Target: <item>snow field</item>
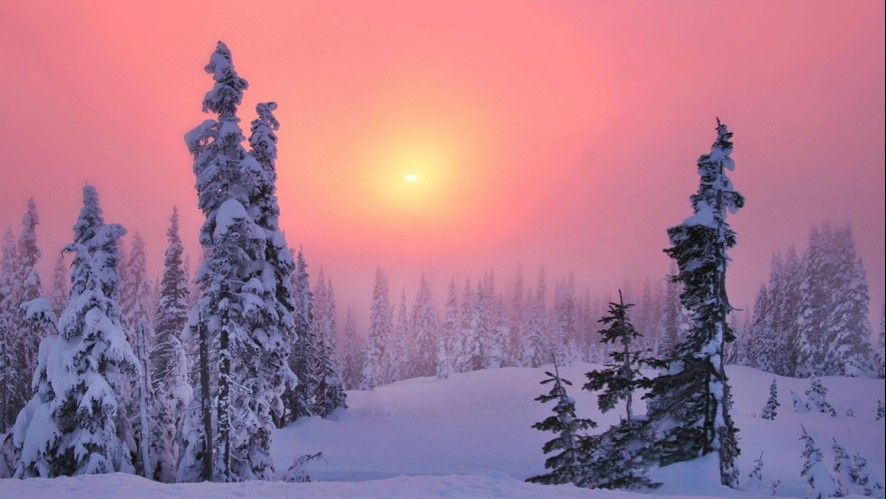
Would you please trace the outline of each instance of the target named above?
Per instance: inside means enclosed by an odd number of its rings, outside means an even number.
[[[452,375],[449,379],[416,378],[366,391],[348,392],[349,410],[337,410],[329,419],[306,418],[275,432],[271,451],[280,477],[296,457],[322,450],[324,459],[308,464],[313,483],[253,482],[234,484],[161,484],[122,474],[67,478],[0,481],[0,497],[118,497],[125,493],[127,497],[520,497],[635,497],[637,493],[579,489],[572,486],[548,486],[523,483],[526,477],[544,472],[541,446],[553,436],[529,427],[550,414],[553,404],[543,405],[532,400],[548,389],[539,384],[549,366],[538,368],[502,368]],[[738,428],[742,453],[738,459],[743,491],[720,486],[716,459],[703,459],[651,471],[651,478],[665,484],[651,494],[662,496],[758,497],[769,493],[748,484],[747,475],[763,451],[763,488],[779,478],[778,496],[805,496],[807,486],[801,476],[802,424],[815,440],[829,469],[833,467],[832,437],[851,454],[859,452],[868,460],[869,468],[883,484],[885,425],[875,419],[877,399],[884,399],[884,380],[828,377],[821,378],[829,390],[828,399],[838,412],[837,418],[818,413],[795,413],[790,392],[804,393],[811,380],[777,377],[779,406],[775,421],[755,417],[767,402],[772,374],[745,367],[728,367],[734,400],[733,414]],[[568,392],[576,401],[578,415],[596,420],[600,432],[618,420],[622,405],[602,416],[596,406],[596,395],[580,390],[586,372],[599,366],[579,363],[561,369],[562,376],[573,382]],[[635,402],[635,411],[645,411],[644,404]],[[856,417],[843,415],[851,407]]]

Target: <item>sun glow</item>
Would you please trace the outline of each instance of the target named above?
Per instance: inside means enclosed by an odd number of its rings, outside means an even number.
[[[418,178],[416,174],[412,173],[409,173],[404,176],[404,181],[408,183],[413,183],[417,182]]]

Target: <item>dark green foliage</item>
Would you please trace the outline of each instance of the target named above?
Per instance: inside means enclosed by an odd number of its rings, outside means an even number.
[[[549,377],[541,382],[542,385],[553,383],[550,393],[538,396],[535,400],[544,403],[555,401],[554,414],[543,421],[532,425],[537,430],[554,432],[557,436],[543,446],[544,453],[561,452],[548,458],[545,463],[545,468],[552,471],[549,473],[529,478],[528,482],[547,484],[557,484],[572,483],[578,486],[585,486],[584,460],[594,439],[583,432],[588,429],[596,427],[596,423],[589,419],[581,419],[576,416],[574,400],[567,395],[565,387],[572,383],[560,377],[555,363],[555,373],[545,372]]]
[[[592,488],[621,489],[636,490],[657,488],[662,484],[650,481],[645,475],[645,470],[641,456],[649,441],[649,437],[645,421],[637,419],[623,420],[602,434],[593,437],[593,444],[588,455],[585,486]]]
[[[643,351],[636,351],[631,348],[635,341],[642,336],[635,328],[628,317],[628,310],[634,304],[625,304],[620,290],[619,292],[619,303],[609,303],[609,314],[597,321],[608,327],[599,331],[602,336],[602,343],[619,343],[622,348],[613,350],[609,355],[612,360],[604,370],[595,370],[586,374],[588,381],[583,388],[590,391],[603,390],[598,396],[598,404],[601,411],[605,413],[613,408],[621,400],[626,400],[626,420],[632,420],[632,403],[633,393],[637,388],[647,385],[649,380],[641,375],[639,370],[642,365],[649,363],[649,359],[643,356]]]
[[[770,420],[774,420],[777,415],[777,409],[780,405],[777,398],[777,386],[776,379],[774,378],[770,387],[770,395],[768,400],[761,413],[761,418]]]
[[[594,447],[588,456],[586,485],[594,488],[623,488],[628,489],[653,488],[661,485],[649,481],[645,476],[645,471],[637,454],[648,445],[644,422],[635,419],[632,412],[633,392],[638,388],[648,386],[649,380],[641,375],[639,370],[644,365],[652,364],[652,360],[644,356],[642,351],[636,351],[631,348],[642,335],[635,329],[627,315],[633,304],[625,304],[620,290],[619,303],[609,303],[609,313],[598,321],[606,327],[600,331],[603,343],[620,344],[621,349],[615,349],[609,354],[612,360],[603,370],[594,370],[586,374],[588,381],[583,388],[590,391],[603,390],[598,396],[598,406],[602,412],[609,412],[619,401],[624,400],[626,417],[621,422],[595,438]]]

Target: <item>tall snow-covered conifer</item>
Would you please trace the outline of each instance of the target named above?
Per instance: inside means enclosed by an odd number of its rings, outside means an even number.
[[[876,353],[876,362],[878,377],[882,378],[886,377],[886,305],[881,305],[881,316],[879,324],[879,330]]]
[[[126,233],[121,225],[105,225],[96,190],[88,185],[83,188],[84,204],[74,228],[74,241],[64,249],[73,254],[71,295],[67,307],[57,322],[59,335],[45,338],[41,344],[37,370],[34,377],[36,392],[17,418],[14,433],[14,442],[20,457],[15,472],[18,477],[48,477],[133,471],[128,445],[118,437],[117,412],[123,408],[122,387],[138,372],[138,362],[123,332],[120,310],[117,302],[118,274],[117,240]]]
[[[5,432],[7,428],[13,424],[20,407],[16,402],[18,389],[21,384],[19,380],[27,377],[25,373],[19,372],[17,364],[16,347],[19,340],[19,332],[16,327],[16,318],[18,306],[15,302],[15,274],[17,266],[17,250],[14,236],[9,229],[4,235],[0,260],[0,431]]]
[[[370,323],[368,336],[367,354],[360,389],[367,390],[391,382],[390,368],[392,359],[390,357],[390,344],[393,334],[393,319],[389,298],[387,277],[381,269],[377,269],[374,283],[370,313]]]
[[[155,346],[150,353],[151,379],[155,396],[154,417],[156,428],[151,440],[152,450],[153,478],[165,482],[172,482],[175,478],[175,468],[179,453],[179,441],[176,437],[176,430],[181,422],[185,406],[190,402],[193,394],[188,377],[188,360],[180,337],[187,321],[189,285],[183,267],[183,247],[179,232],[179,214],[174,207],[167,232],[168,244],[165,254],[163,275],[161,280],[159,302],[155,316]]]
[[[345,389],[350,390],[354,390],[359,388],[362,377],[363,367],[365,354],[363,345],[357,334],[357,327],[350,308],[347,308],[344,328],[343,345],[341,352],[342,377]]]
[[[124,326],[126,330],[128,339],[133,346],[137,343],[135,330],[139,321],[148,326],[153,322],[153,311],[150,306],[150,299],[152,283],[147,274],[147,265],[144,240],[137,231],[133,236],[127,261],[121,263],[125,278],[121,279],[120,292],[120,303]],[[151,339],[149,334],[148,341],[150,346]]]
[[[152,284],[147,274],[145,243],[139,233],[134,233],[128,255],[124,262],[121,258],[120,304],[122,320],[127,339],[134,351],[138,352],[139,341],[137,331],[140,323],[144,329],[146,351],[152,346],[153,336],[150,325],[154,316],[150,301]],[[142,426],[142,422],[140,406],[141,400],[140,376],[124,386],[124,398],[127,404],[122,408],[120,425],[129,440],[129,445],[133,453],[133,464],[140,475],[148,477],[152,475],[151,470],[144,470],[140,442],[145,441],[150,431]],[[153,400],[149,400],[149,404],[153,406]]]
[[[728,213],[734,213],[744,205],[744,198],[734,188],[725,171],[735,169],[730,155],[733,149],[732,134],[718,119],[717,136],[710,153],[701,156],[698,162],[698,172],[701,178],[698,191],[690,197],[694,214],[681,224],[667,230],[672,246],[664,251],[677,263],[679,273],[671,278],[684,285],[680,303],[693,315],[687,337],[676,348],[669,360],[670,368],[655,379],[649,395],[648,420],[658,435],[651,451],[663,465],[694,459],[710,453],[718,453],[721,483],[733,487],[737,485],[736,457],[739,452],[735,429],[730,415],[731,397],[723,360],[724,344],[735,339],[726,319],[732,309],[726,294],[725,279],[728,260],[727,250],[736,244],[736,235],[726,220]]]
[[[346,408],[346,396],[337,362],[336,349],[336,310],[334,294],[331,279],[326,279],[321,268],[318,278],[318,283],[315,291],[314,324],[312,328],[317,342],[316,348],[319,362],[314,371],[317,382],[315,389],[312,394],[312,414],[324,417],[328,416],[337,408]]]
[[[829,332],[826,345],[822,345],[825,352],[825,369],[827,374],[858,377],[871,375],[873,370],[871,364],[872,353],[870,343],[871,327],[868,316],[869,294],[865,273],[861,259],[857,257],[853,240],[851,226],[847,225],[834,231],[833,239],[835,266],[834,285],[832,291],[835,303],[828,311],[828,320]]]
[[[413,374],[417,376],[431,376],[437,373],[437,317],[432,300],[427,279],[422,274],[419,288],[412,311],[412,330],[414,335],[415,351],[416,355]]]
[[[29,197],[26,211],[22,218],[22,229],[18,240],[17,263],[15,279],[15,288],[16,316],[15,325],[19,335],[19,342],[15,349],[18,357],[17,368],[21,373],[33,373],[36,367],[38,350],[40,342],[47,333],[45,325],[39,322],[28,321],[24,315],[20,313],[20,307],[29,302],[40,297],[42,293],[40,277],[36,267],[41,254],[37,245],[36,228],[39,223],[39,218],[34,199]],[[15,403],[17,409],[22,407],[32,395],[30,375],[20,376]]]
[[[448,288],[447,300],[443,314],[443,320],[438,335],[437,358],[437,376],[440,378],[446,378],[456,371],[458,363],[457,354],[458,356],[457,344],[461,330],[457,300],[457,289],[454,278],[452,279]]]
[[[291,276],[291,285],[293,290],[295,307],[293,317],[295,334],[289,360],[289,364],[297,379],[297,384],[284,394],[285,416],[277,423],[281,426],[285,423],[299,418],[311,416],[313,401],[312,397],[318,383],[315,373],[319,364],[317,348],[318,341],[314,336],[314,295],[310,288],[310,278],[307,270],[308,266],[302,249],[298,250],[295,270]]]
[[[236,73],[228,47],[220,41],[205,70],[214,77],[215,85],[204,97],[203,111],[217,113],[218,119],[207,120],[186,135],[187,146],[193,155],[199,206],[206,217],[200,236],[201,244],[209,251],[198,275],[202,296],[190,316],[188,327],[201,346],[201,395],[191,404],[202,404],[203,411],[190,411],[183,423],[185,441],[177,475],[183,480],[210,479],[225,481],[273,478],[274,469],[270,454],[270,439],[274,424],[272,414],[284,389],[296,381],[287,363],[292,333],[291,314],[294,308],[289,276],[294,266],[282,233],[278,230],[273,160],[276,151],[267,152],[274,141],[267,133],[254,129],[253,154],[248,154],[241,144],[244,139],[236,111],[248,83]],[[259,120],[273,130],[271,106],[259,104]],[[214,403],[215,419],[210,418],[205,410],[210,399]],[[213,394],[211,388],[211,369],[217,373],[217,388]],[[209,346],[217,350],[217,359],[210,364]]]
[[[297,266],[279,225],[280,211],[276,195],[277,131],[280,125],[273,113],[278,107],[275,102],[263,102],[256,105],[257,118],[252,121],[249,142],[251,149],[249,153],[259,168],[249,168],[255,178],[250,195],[250,213],[262,230],[265,241],[263,254],[256,257],[262,268],[256,274],[264,287],[261,295],[264,302],[264,310],[255,317],[254,341],[261,350],[260,358],[262,375],[256,388],[267,406],[273,420],[280,419],[284,413],[284,392],[296,384],[296,378],[288,364],[291,354],[291,347],[297,335],[294,315],[297,298],[292,286],[292,276]]]

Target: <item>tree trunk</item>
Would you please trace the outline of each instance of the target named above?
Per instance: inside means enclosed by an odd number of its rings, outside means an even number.
[[[141,428],[140,443],[139,441],[142,461],[143,476],[149,479],[153,479],[153,470],[150,458],[150,430],[148,418],[148,370],[147,359],[145,349],[145,326],[140,320],[136,328],[138,347],[138,358],[140,366],[139,383],[140,392],[139,399],[139,418]]]
[[[202,481],[213,481],[213,440],[211,418],[211,403],[209,361],[209,341],[207,331],[204,324],[199,327],[199,360],[200,366],[201,398],[201,409],[204,427],[204,449]]]

